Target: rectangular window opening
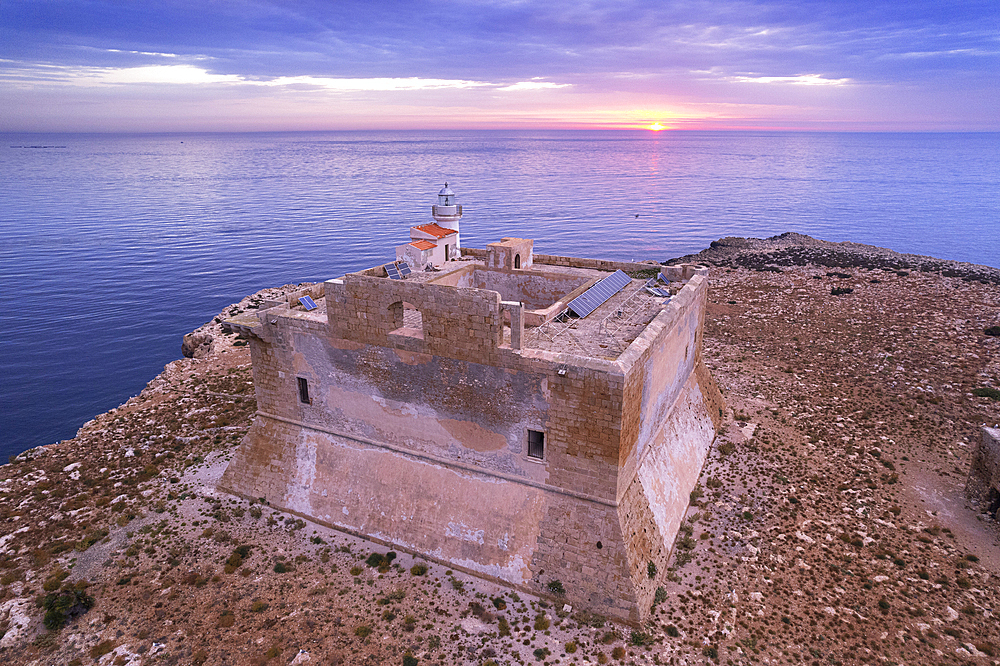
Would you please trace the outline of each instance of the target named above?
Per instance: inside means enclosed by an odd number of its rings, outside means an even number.
[[[528,430],[528,457],[540,460],[544,458],[544,433],[540,431]]]
[[[308,382],[306,378],[298,377],[297,379],[300,402],[310,404],[309,390],[308,386]]]

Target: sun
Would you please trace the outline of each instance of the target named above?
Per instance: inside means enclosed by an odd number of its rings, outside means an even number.
[[[657,131],[657,132],[662,130],[666,128],[661,124],[658,122],[656,122],[646,127],[646,129],[653,131]]]

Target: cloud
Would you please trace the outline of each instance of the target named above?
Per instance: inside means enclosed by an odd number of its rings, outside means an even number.
[[[91,68],[78,70],[76,75],[71,75],[71,81],[78,85],[94,85],[159,84],[192,85],[215,83],[240,83],[243,79],[237,75],[213,74],[202,68],[187,64],[176,65],[156,65],[127,68]]]
[[[542,81],[522,81],[506,86],[500,87],[499,90],[504,91],[541,90],[539,89],[555,89],[568,87],[572,84],[565,83],[561,84],[552,82]]]
[[[734,76],[728,77],[728,80],[741,83],[782,84],[788,85],[827,86],[838,86],[850,84],[851,80],[847,78],[834,79],[826,78],[821,75],[815,74],[804,74],[806,75],[786,76]]]
[[[337,92],[379,92],[487,88],[505,91],[517,91],[565,88],[572,84],[535,80],[506,84],[489,81],[412,77],[327,77],[304,75],[269,78],[213,73],[207,68],[191,64],[147,65],[135,67],[67,67],[0,60],[0,79],[70,84],[76,86],[113,86],[151,84],[194,86],[209,84],[221,84],[321,90]]]
[[[455,89],[493,86],[497,84],[477,81],[438,79],[413,77],[403,78],[337,78],[306,76],[295,76],[293,77],[279,77],[268,81],[250,82],[268,86],[300,86],[321,88],[333,91],[403,91],[414,90]]]
[[[354,95],[373,102],[367,111],[373,119],[395,117],[391,104],[439,105],[436,111],[458,121],[477,112],[516,115],[518,105],[548,105],[553,117],[571,117],[567,105],[588,103],[592,109],[617,108],[617,101],[627,97],[636,108],[662,108],[675,102],[688,108],[781,109],[818,118],[843,117],[850,103],[859,117],[877,119],[900,91],[907,90],[910,109],[954,107],[948,117],[994,118],[996,79],[1000,57],[995,31],[995,0],[947,4],[929,0],[859,5],[835,0],[555,0],[544,2],[465,0],[396,0],[390,4],[355,0],[265,0],[133,2],[114,0],[1,0],[0,9],[0,100],[17,88],[19,103],[30,103],[32,85],[50,95],[62,85],[89,89],[87,104],[99,105],[104,90],[111,105],[129,86],[160,99],[184,95],[193,100],[212,88],[229,99],[295,98],[326,103]],[[31,117],[31,109],[19,109],[20,117]],[[0,125],[7,110],[0,104]]]

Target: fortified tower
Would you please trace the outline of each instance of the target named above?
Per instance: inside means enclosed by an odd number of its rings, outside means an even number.
[[[310,286],[225,321],[225,326],[249,339],[257,404],[255,420],[219,483],[219,488],[366,538],[523,591],[637,624],[650,617],[658,587],[665,584],[670,553],[726,406],[702,359],[702,334],[709,286],[706,268],[535,254],[531,239],[506,238],[483,249],[466,248],[458,261],[449,256],[462,212],[446,184],[433,211],[435,222],[411,228],[411,242],[398,249],[413,271],[387,263]]]
[[[461,248],[459,223],[462,217],[462,206],[456,203],[456,196],[449,186],[448,182],[445,182],[444,186],[439,192],[438,196],[439,200],[437,204],[432,206],[432,215],[438,225],[444,228],[453,230],[457,233],[456,240],[456,251]]]

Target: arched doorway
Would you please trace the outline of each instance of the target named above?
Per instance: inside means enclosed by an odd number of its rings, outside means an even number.
[[[514,268],[516,269],[520,269],[521,265],[521,261],[520,256],[519,254],[515,254],[514,261]]]

